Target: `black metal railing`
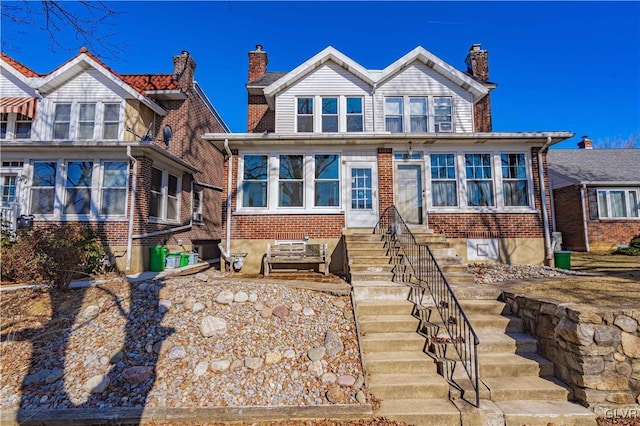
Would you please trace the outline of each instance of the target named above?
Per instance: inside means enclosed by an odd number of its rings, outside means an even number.
[[[468,319],[460,305],[452,289],[433,255],[427,243],[418,243],[415,237],[395,207],[391,206],[384,211],[376,228],[377,232],[383,233],[392,241],[397,242],[406,260],[412,271],[413,278],[422,289],[428,289],[433,300],[434,304],[442,319],[449,337],[439,342],[449,344],[455,348],[460,363],[463,367],[475,393],[475,407],[479,406],[479,373],[477,349],[479,340]],[[446,378],[452,381],[452,376]]]

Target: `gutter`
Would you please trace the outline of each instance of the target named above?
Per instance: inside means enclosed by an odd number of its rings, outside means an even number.
[[[589,253],[590,251],[588,231],[587,225],[586,206],[585,202],[586,196],[586,184],[582,182],[582,185],[580,189],[581,193],[581,203],[582,213],[583,225],[585,244],[586,252]]]
[[[545,265],[550,266],[552,265],[553,258],[552,253],[549,226],[549,221],[547,209],[546,190],[544,179],[544,169],[542,163],[542,155],[549,147],[552,143],[552,137],[548,136],[546,142],[538,152],[537,154],[539,174],[541,198],[544,229],[545,249]]]
[[[129,271],[131,270],[132,248],[133,233],[135,204],[136,191],[137,175],[137,161],[131,154],[131,146],[127,146],[127,155],[133,165],[132,175],[131,196],[129,215],[128,231],[127,240],[127,250],[126,265],[125,270]]]

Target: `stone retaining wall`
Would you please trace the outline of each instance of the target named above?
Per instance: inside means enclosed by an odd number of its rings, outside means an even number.
[[[535,298],[511,292],[503,292],[502,297],[513,314],[523,319],[525,330],[538,338],[538,353],[553,362],[555,375],[569,386],[576,401],[593,410],[597,415],[608,416],[614,409],[617,413],[629,411],[640,414],[640,307],[628,307],[612,308],[562,303],[551,299]]]

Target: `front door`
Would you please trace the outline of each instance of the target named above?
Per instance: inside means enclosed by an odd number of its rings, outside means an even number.
[[[422,183],[422,172],[421,165],[415,164],[397,164],[396,183],[396,198],[395,202],[399,212],[406,222],[410,224],[423,224]]]
[[[347,174],[348,184],[346,210],[346,223],[347,227],[374,227],[378,221],[377,171],[375,162],[354,162],[347,165]]]

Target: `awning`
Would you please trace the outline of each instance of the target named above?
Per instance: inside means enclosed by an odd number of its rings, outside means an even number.
[[[17,113],[22,114],[29,117],[33,119],[35,115],[36,107],[37,102],[35,98],[25,97],[2,97],[0,100],[0,113]]]

